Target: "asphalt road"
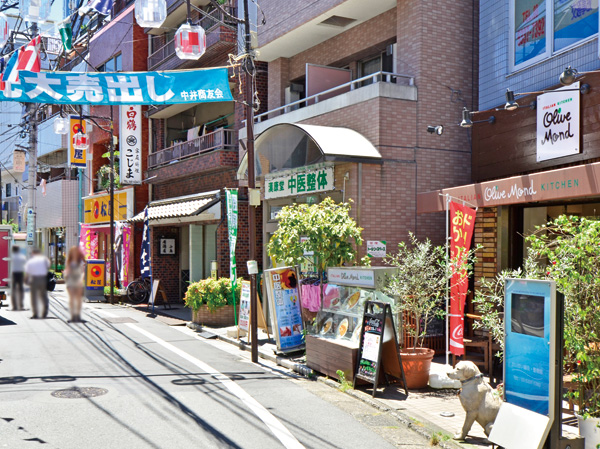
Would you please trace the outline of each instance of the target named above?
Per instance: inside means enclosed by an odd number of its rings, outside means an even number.
[[[399,424],[392,418],[346,395],[320,383],[300,378],[266,362],[256,366],[248,360],[248,354],[226,343],[203,339],[183,326],[171,327],[133,309],[105,304],[85,304],[84,323],[70,323],[65,293],[59,291],[52,295],[49,318],[42,320],[29,319],[30,311],[14,312],[1,308],[0,316],[0,447],[13,448],[185,448],[395,448],[413,449],[429,447],[428,442]]]

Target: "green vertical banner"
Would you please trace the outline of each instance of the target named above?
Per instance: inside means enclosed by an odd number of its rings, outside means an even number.
[[[226,203],[227,211],[228,229],[230,252],[230,276],[234,300],[235,323],[237,326],[237,313],[235,299],[235,294],[237,281],[235,250],[237,241],[238,225],[238,189],[226,189]]]

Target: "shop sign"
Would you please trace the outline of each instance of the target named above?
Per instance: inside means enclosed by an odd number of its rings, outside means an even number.
[[[21,150],[14,150],[13,155],[13,171],[17,173],[24,173],[26,164],[25,160],[26,152]]]
[[[269,175],[265,175],[265,199],[279,198],[303,194],[329,191],[334,189],[334,170],[332,166],[316,168],[308,166],[303,169],[291,172],[279,173]]]
[[[173,238],[161,238],[160,241],[160,254],[163,255],[174,255],[175,253],[175,239]]]
[[[386,257],[386,241],[367,241],[367,256],[374,258],[382,258]]]
[[[74,136],[79,133],[86,135],[87,128],[85,120],[81,120],[81,118],[77,116],[70,116],[69,153],[69,161],[71,167],[79,167],[86,168],[86,151],[83,147],[75,148]]]
[[[275,328],[274,332],[276,339],[277,347],[280,352],[292,351],[301,348],[304,344],[303,325],[298,284],[298,273],[296,267],[284,267],[265,270],[265,278],[267,286],[267,291],[274,320]]]
[[[110,221],[110,210],[109,206],[110,200],[110,195],[103,195],[84,199],[84,223],[104,223]],[[119,192],[114,194],[115,203],[114,208],[114,220],[119,221],[127,219],[127,192]]]
[[[580,153],[580,93],[579,89],[580,83],[576,82],[570,86],[553,92],[537,96],[537,162]]]
[[[235,253],[237,240],[238,224],[238,193],[237,189],[226,189],[226,204],[227,210],[228,228],[230,252],[230,278],[234,286],[237,277],[236,268],[236,260]]]
[[[87,260],[87,266],[86,285],[87,289],[96,290],[104,289],[103,288],[105,285],[105,260]]]
[[[28,208],[27,213],[27,242],[29,245],[33,245],[34,240],[35,226],[35,216],[34,212],[32,208]]]
[[[600,186],[597,181],[600,177],[600,162],[536,173],[480,183],[456,187],[418,194],[417,198],[417,214],[425,213],[445,210],[445,195],[449,195],[454,199],[464,201],[473,207],[488,207],[524,203],[588,197],[600,195]]]
[[[141,184],[142,180],[141,157],[142,152],[141,148],[142,142],[142,119],[141,106],[138,105],[120,106],[120,124],[119,128],[120,134],[120,171],[119,175],[121,184]]]
[[[251,283],[248,281],[242,281],[241,295],[240,299],[240,303],[239,328],[248,332],[249,331],[250,315],[251,293]]]
[[[328,268],[327,274],[329,283],[337,285],[343,285],[364,287],[371,288],[375,288],[375,274],[373,270],[368,270],[346,269],[342,267],[335,267],[331,268]]]
[[[12,101],[51,104],[72,104],[111,105],[194,104],[198,103],[232,101],[233,99],[229,83],[228,69],[224,67],[216,68],[158,72],[120,72],[116,73],[106,72],[84,73],[58,72],[35,72],[19,70],[19,82],[7,83],[6,89],[0,92],[0,101]]]

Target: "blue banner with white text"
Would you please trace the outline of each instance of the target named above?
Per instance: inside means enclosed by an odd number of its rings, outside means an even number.
[[[0,101],[11,101],[52,104],[143,105],[196,103],[229,101],[233,100],[229,84],[227,68],[212,68],[181,71],[155,72],[117,72],[113,73],[41,72],[19,71],[19,81],[14,83],[7,82],[4,90],[0,92]]]

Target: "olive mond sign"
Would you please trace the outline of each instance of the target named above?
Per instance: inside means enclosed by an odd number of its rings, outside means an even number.
[[[233,99],[229,85],[227,68],[219,68],[158,72],[77,73],[71,72],[41,72],[19,71],[19,81],[15,83],[6,83],[5,91],[0,91],[0,101],[12,101],[51,104],[127,105],[175,104],[232,101]]]

